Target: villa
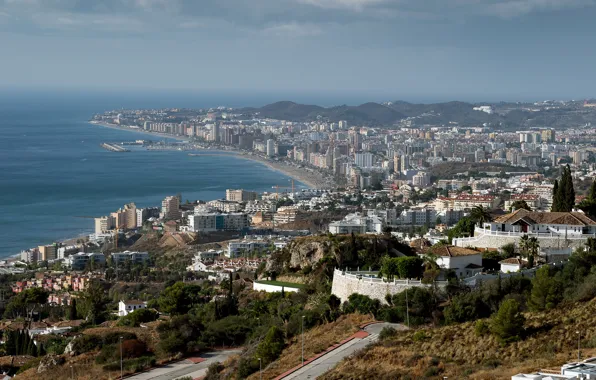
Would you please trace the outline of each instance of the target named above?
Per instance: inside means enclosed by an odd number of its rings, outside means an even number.
[[[514,212],[498,217],[494,221],[485,223],[481,226],[476,226],[473,237],[453,239],[453,244],[460,247],[498,248],[510,243],[518,244],[521,236],[526,235],[537,238],[541,248],[575,248],[583,246],[588,238],[596,236],[596,222],[581,212],[534,212],[523,209],[519,209]]]

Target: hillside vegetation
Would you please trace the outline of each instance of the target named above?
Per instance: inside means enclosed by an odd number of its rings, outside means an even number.
[[[530,335],[523,340],[503,346],[492,334],[478,335],[474,322],[435,328],[421,328],[414,331],[401,332],[395,337],[376,344],[343,362],[322,378],[327,380],[346,379],[374,379],[439,378],[445,376],[452,378],[491,379],[510,379],[512,375],[522,372],[531,372],[546,368],[559,369],[560,365],[577,358],[577,330],[582,332],[582,358],[596,355],[596,299],[585,303],[577,303],[569,307],[534,313],[525,313],[526,321],[524,326]]]

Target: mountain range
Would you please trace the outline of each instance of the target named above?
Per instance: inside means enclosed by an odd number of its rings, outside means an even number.
[[[569,104],[558,107],[543,107],[536,111],[531,103],[526,104],[514,103],[503,103],[495,104],[496,112],[490,113],[474,110],[479,104],[456,101],[430,104],[417,104],[400,101],[388,102],[383,104],[371,102],[355,106],[342,105],[325,108],[320,106],[300,104],[289,101],[281,101],[258,108],[245,108],[240,110],[243,114],[252,115],[261,118],[267,118],[300,122],[319,120],[334,122],[345,120],[351,125],[385,126],[390,127],[404,119],[409,118],[414,126],[431,125],[447,125],[451,123],[466,127],[479,126],[485,124],[500,129],[516,129],[522,127],[568,127],[577,126],[591,122],[596,122],[596,110],[587,110],[574,104]]]

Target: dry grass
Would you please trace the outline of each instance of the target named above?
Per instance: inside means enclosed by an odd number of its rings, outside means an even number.
[[[369,316],[354,314],[345,316],[341,316],[337,321],[314,328],[304,333],[304,352],[305,358],[309,358],[325,350],[330,346],[343,340],[360,330],[359,325],[374,320]],[[271,379],[301,363],[301,336],[295,336],[289,343],[282,353],[279,359],[263,369],[263,379]],[[247,379],[257,380],[259,376],[258,372]]]
[[[539,369],[550,368],[558,369],[563,363],[575,360],[577,353],[577,330],[581,331],[584,337],[582,346],[596,347],[596,334],[596,301],[573,305],[546,312],[527,314],[526,327],[530,334],[522,341],[503,346],[491,335],[476,336],[473,322],[458,325],[422,329],[428,338],[420,341],[413,341],[414,331],[403,332],[389,341],[379,343],[343,362],[323,377],[323,379],[360,379],[441,378],[445,376],[452,378],[491,379],[507,379],[519,372],[533,372]],[[589,357],[596,354],[596,349],[582,349],[582,357]]]

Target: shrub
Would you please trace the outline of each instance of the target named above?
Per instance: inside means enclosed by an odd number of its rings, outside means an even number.
[[[285,345],[283,332],[276,326],[272,326],[267,333],[264,339],[259,345],[257,349],[257,354],[262,360],[265,365],[277,359],[283,350]]]
[[[391,327],[384,327],[379,334],[379,339],[382,341],[389,339],[393,337],[397,334],[397,330],[395,328]]]
[[[253,358],[247,359],[249,358],[244,358],[240,360],[238,367],[237,376],[238,379],[245,379],[253,373],[259,370],[259,361]]]
[[[224,366],[219,362],[217,362],[210,365],[209,366],[205,377],[204,380],[219,380],[219,373],[224,370]]]
[[[508,299],[503,301],[497,313],[492,317],[490,329],[493,334],[504,344],[516,341],[521,339],[524,330],[523,326],[525,319],[521,313],[519,303],[514,299]]]
[[[141,325],[139,324],[155,321],[159,316],[157,312],[153,310],[149,309],[139,309],[132,312],[125,316],[121,317],[118,322],[118,326],[124,326],[137,327]]]
[[[475,332],[476,336],[482,336],[486,335],[489,331],[489,327],[485,320],[477,320],[475,326]]]
[[[423,341],[423,340],[427,339],[427,337],[424,331],[420,330],[416,332],[415,332],[412,338],[415,342]]]
[[[121,336],[123,340],[136,340],[137,338],[136,334],[128,332],[120,332],[117,331],[106,334],[103,339],[103,344],[115,344],[120,342],[120,338]]]
[[[434,366],[431,366],[425,371],[424,376],[427,377],[433,377],[439,375],[440,372],[438,367]]]
[[[73,351],[80,354],[92,351],[98,349],[102,347],[103,343],[102,339],[98,336],[94,335],[82,335],[82,336],[75,338],[73,345]]]

